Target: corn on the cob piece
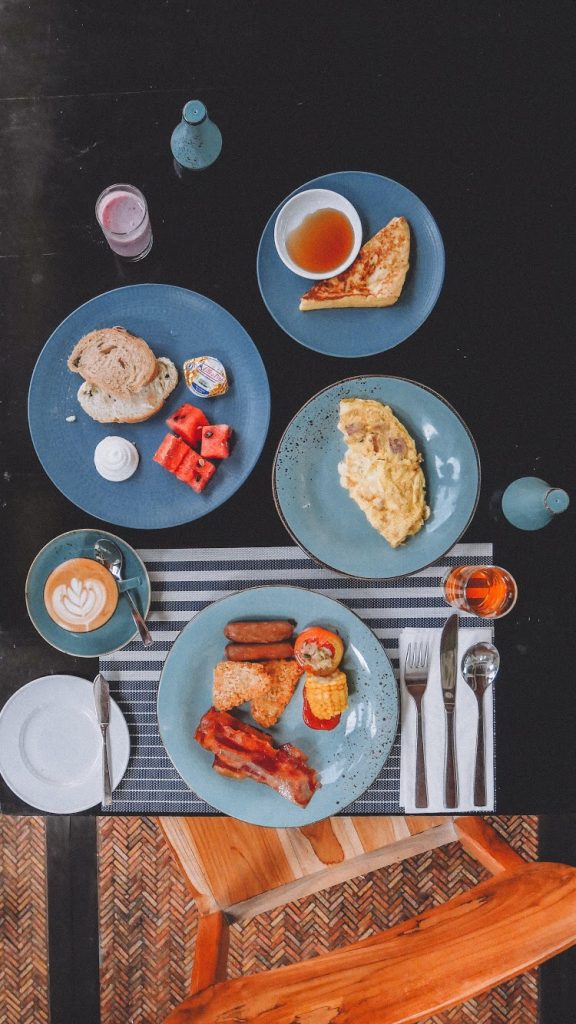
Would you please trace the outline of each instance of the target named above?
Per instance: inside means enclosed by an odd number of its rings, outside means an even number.
[[[312,714],[321,719],[329,719],[341,713],[346,709],[348,702],[348,694],[346,676],[344,672],[339,670],[328,676],[321,677],[307,673],[305,677],[304,693]]]

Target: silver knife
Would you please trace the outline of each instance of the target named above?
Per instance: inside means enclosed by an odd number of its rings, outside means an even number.
[[[449,617],[443,628],[440,645],[440,674],[447,726],[445,772],[445,803],[447,808],[455,808],[458,803],[458,797],[454,735],[454,717],[456,690],[457,672],[458,626],[458,613]]]
[[[93,684],[93,694],[97,717],[102,737],[102,748],[103,806],[110,806],[112,802],[112,788],[109,764],[108,737],[108,731],[110,707],[109,684],[100,672],[96,677]]]

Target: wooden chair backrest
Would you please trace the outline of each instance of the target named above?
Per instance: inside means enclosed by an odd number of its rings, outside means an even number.
[[[263,1022],[267,1024],[384,1024],[411,1024],[470,998],[538,964],[576,943],[576,869],[554,864],[522,864],[474,887],[471,891],[376,936],[303,963],[205,987],[179,1006],[168,1018],[165,1024],[215,1024],[222,1021]]]

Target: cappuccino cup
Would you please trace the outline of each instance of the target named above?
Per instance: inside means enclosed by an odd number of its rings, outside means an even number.
[[[63,562],[50,573],[44,588],[44,604],[49,615],[55,623],[66,630],[73,632],[88,632],[98,629],[110,619],[116,610],[118,599],[118,590],[116,581],[109,571],[100,563],[90,558],[78,557]]]

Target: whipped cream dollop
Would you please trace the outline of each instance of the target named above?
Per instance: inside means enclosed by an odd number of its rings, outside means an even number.
[[[124,481],[133,475],[139,463],[139,455],[135,445],[123,437],[115,436],[106,436],[96,447],[94,454],[94,461],[96,469],[103,478],[109,481],[116,482]]]

